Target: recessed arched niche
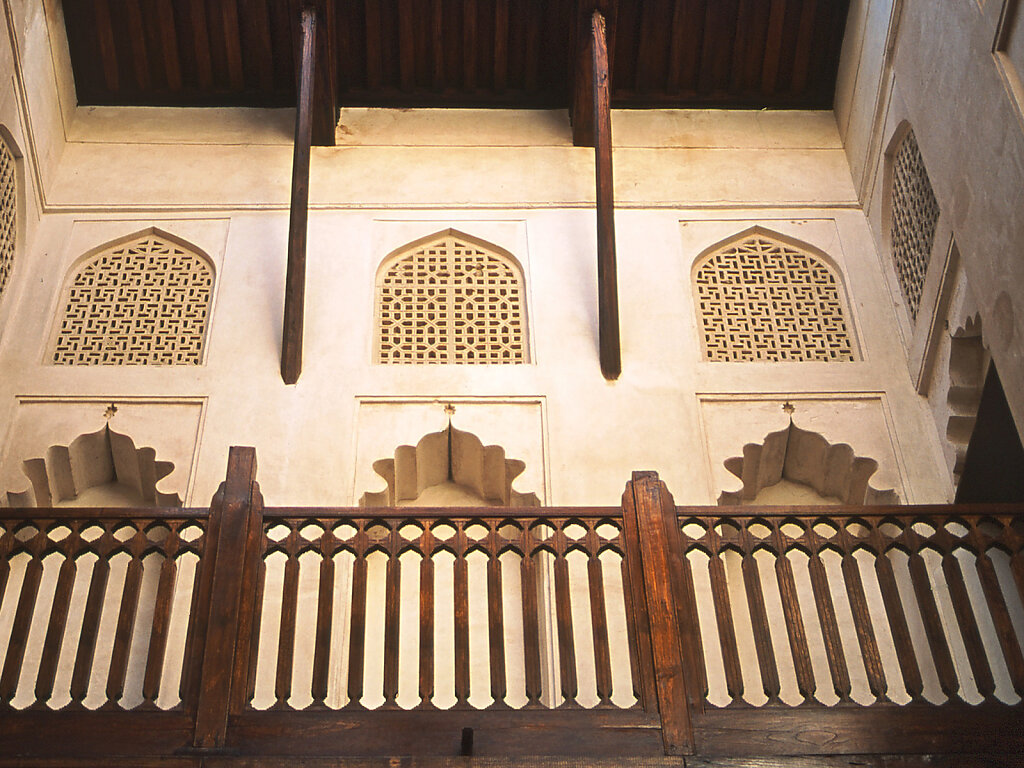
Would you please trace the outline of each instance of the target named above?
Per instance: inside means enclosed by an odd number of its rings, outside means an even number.
[[[435,507],[504,506],[516,507],[539,506],[539,500],[534,492],[523,493],[512,489],[512,483],[525,469],[525,462],[506,458],[504,447],[496,445],[485,446],[476,435],[448,426],[445,430],[425,435],[414,445],[402,445],[395,449],[394,457],[375,461],[372,469],[388,483],[384,491],[364,493],[359,504],[364,507],[429,506]]]
[[[156,451],[149,447],[137,447],[131,437],[117,432],[106,426],[96,432],[79,435],[67,445],[51,445],[42,456],[23,461],[23,470],[32,485],[28,490],[17,492],[11,491],[6,494],[7,505],[16,507],[182,507],[182,500],[177,493],[163,493],[156,486],[174,470],[174,463],[156,460]]]
[[[832,444],[819,433],[801,429],[791,422],[787,428],[768,434],[762,442],[745,444],[742,455],[725,460],[725,467],[744,483],[739,491],[723,491],[718,498],[719,505],[871,505],[900,503],[898,494],[892,489],[880,490],[871,486],[869,480],[879,467],[875,459],[856,455],[852,447],[844,443]]]

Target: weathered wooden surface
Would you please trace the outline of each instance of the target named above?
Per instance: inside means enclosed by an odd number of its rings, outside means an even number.
[[[227,479],[208,510],[0,510],[0,605],[13,587],[11,561],[19,557],[21,592],[9,595],[12,626],[0,677],[0,766],[148,766],[505,765],[566,765],[681,766],[685,763],[702,766],[1013,766],[1024,752],[1024,706],[1002,703],[1022,694],[1022,653],[1015,614],[1024,599],[1024,509],[1020,505],[856,508],[677,508],[655,473],[636,473],[619,508],[413,509],[262,509],[252,449],[231,449]],[[182,552],[197,559],[179,690],[182,702],[158,710],[163,655],[171,641],[173,587]],[[429,555],[444,550],[451,559],[456,701],[449,710],[433,703],[438,565]],[[336,711],[327,705],[337,561],[340,551],[351,557],[348,703]],[[414,684],[421,701],[409,710],[398,706],[403,584],[397,557],[418,552],[419,595],[410,619],[421,630]],[[273,704],[261,712],[252,707],[269,554],[281,561],[278,655],[270,673]],[[369,557],[384,555],[382,706],[365,706],[364,662],[374,650],[369,636]],[[312,600],[310,705],[293,706],[300,625],[300,556],[315,554],[319,586]],[[116,556],[124,575],[123,600],[106,621],[118,627],[98,709],[85,709],[83,701],[98,694],[93,678],[104,597]],[[613,604],[624,612],[633,705],[615,706],[609,618]],[[133,631],[140,625],[148,578],[152,599],[148,655],[141,659],[141,704],[125,712]],[[505,705],[509,656],[503,638],[510,621],[522,623],[526,705]],[[481,680],[493,702],[475,707],[467,652],[475,616],[483,616],[489,666]],[[69,681],[71,702],[56,712],[46,704],[57,684],[62,636],[73,620],[82,627]],[[711,703],[706,653],[720,654],[725,705]],[[597,705],[589,709],[576,703],[584,660],[594,671]],[[922,668],[934,668],[937,687],[951,699],[938,707],[924,698]],[[803,701],[782,703],[782,669],[787,664]],[[90,575],[76,587],[74,564],[86,553],[97,558]],[[54,607],[32,635],[33,617],[45,588]],[[964,670],[970,672],[982,704],[961,701]],[[888,628],[899,664],[885,665],[881,629]],[[954,664],[949,636],[958,632],[969,663]],[[888,700],[890,689],[902,685],[911,703],[900,707]],[[718,642],[705,649],[698,623],[717,629]],[[520,578],[521,595],[509,603],[503,580]],[[547,683],[542,673],[552,647],[561,658]],[[605,586],[611,573],[622,576],[617,604]],[[697,583],[703,584],[714,605],[697,605]],[[28,658],[38,661],[36,677],[22,683]],[[841,700],[835,707],[813,700],[826,692]],[[508,570],[498,565],[501,553],[519,558]],[[814,636],[821,644],[818,668],[811,664]],[[757,707],[742,699],[757,692],[768,700]],[[789,640],[787,659],[775,655],[781,638]],[[68,615],[77,588],[80,619]],[[759,674],[761,692],[748,683],[752,669]],[[579,641],[583,618],[591,639]],[[753,635],[740,631],[745,613]],[[584,585],[588,599],[570,595]]]

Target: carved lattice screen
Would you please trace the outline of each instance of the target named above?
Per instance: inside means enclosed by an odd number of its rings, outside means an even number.
[[[717,362],[760,361],[848,361],[856,358],[838,282],[831,269],[815,256],[763,235],[755,235],[716,250],[698,268],[695,279],[706,359]]]
[[[377,286],[378,363],[416,363],[499,364],[527,362],[526,325],[522,276],[518,267],[507,257],[450,232],[424,244],[419,244],[391,259],[379,275]]]
[[[901,144],[894,159],[892,198],[892,251],[898,278],[912,316],[916,321],[939,216],[939,208],[914,133],[910,131]]]
[[[132,242],[115,246],[92,257],[77,269],[65,291],[61,319],[52,352],[53,363],[73,365],[201,364],[213,286],[213,271],[206,259],[156,235],[148,235]]]
[[[4,291],[13,267],[16,233],[16,201],[15,158],[1,136],[0,138],[0,295]]]

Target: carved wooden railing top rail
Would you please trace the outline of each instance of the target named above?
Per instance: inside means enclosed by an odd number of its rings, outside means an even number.
[[[744,509],[677,508],[656,474],[635,473],[619,508],[433,509],[264,509],[255,480],[254,451],[232,448],[228,477],[208,510],[48,509],[0,510],[0,765],[167,759],[190,765],[306,757],[571,755],[601,757],[937,754],[977,755],[1008,765],[1023,748],[1024,507],[937,507]]]

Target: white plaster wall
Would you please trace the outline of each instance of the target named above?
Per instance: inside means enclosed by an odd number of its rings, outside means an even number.
[[[32,428],[14,420],[18,396],[206,398],[188,495],[193,504],[205,503],[222,479],[229,445],[256,445],[261,486],[268,504],[350,505],[367,489],[365,455],[415,440],[398,428],[388,437],[359,417],[362,401],[406,398],[521,400],[544,402],[544,419],[505,439],[490,428],[484,440],[543,455],[543,490],[516,483],[558,505],[615,505],[633,469],[657,469],[680,503],[713,504],[721,490],[714,478],[724,457],[706,455],[699,398],[710,393],[748,396],[820,393],[884,395],[891,434],[871,439],[893,441],[905,465],[886,469],[900,479],[908,501],[943,501],[949,496],[941,451],[926,405],[905,374],[906,360],[884,276],[832,112],[622,111],[613,116],[623,376],[612,384],[602,378],[598,366],[593,151],[572,146],[565,112],[344,111],[337,146],[313,151],[303,374],[296,386],[282,385],[279,368],[291,156],[289,111],[76,109],[66,106],[68,83],[37,12],[14,0],[6,0],[29,39],[33,139],[26,145],[46,158],[41,221],[31,248],[32,270],[16,272],[9,319],[0,342],[0,436],[10,443],[13,430]],[[58,368],[44,362],[55,307],[68,266],[90,248],[153,226],[192,242],[214,260],[217,282],[205,364],[197,367]],[[842,364],[714,364],[701,361],[690,283],[691,264],[703,249],[756,224],[824,250],[843,272],[864,359]],[[510,250],[525,267],[532,362],[516,366],[397,366],[372,363],[373,279],[379,262],[402,243],[452,226]],[[829,439],[858,444],[858,434],[829,434]],[[68,441],[83,431],[68,423]]]

